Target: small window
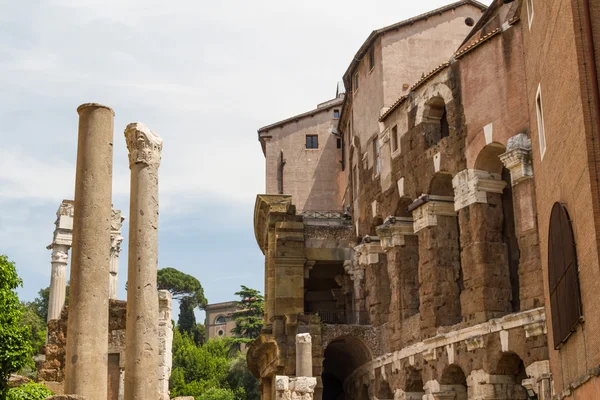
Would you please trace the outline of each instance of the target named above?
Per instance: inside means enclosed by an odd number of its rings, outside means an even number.
[[[333,112],[333,118],[335,119],[339,119],[340,115],[340,113],[339,109],[334,109]]]
[[[475,24],[475,22],[473,18],[469,17],[468,16],[465,20],[465,24],[469,27],[473,27]]]
[[[221,337],[225,336],[224,335],[224,331],[223,330],[219,330],[218,332],[218,336]]]
[[[541,86],[539,86],[536,97],[536,105],[537,117],[538,133],[540,148],[540,156],[542,160],[546,150],[546,141],[544,124],[543,113],[542,99],[541,90]]]
[[[358,73],[356,73],[353,78],[353,91],[356,92],[358,90],[359,86],[359,84]]]
[[[306,149],[318,149],[318,136],[316,135],[306,135]]]
[[[528,16],[528,19],[529,27],[531,27],[534,14],[534,11],[533,0],[526,0]]]
[[[371,71],[374,68],[375,64],[375,51],[374,46],[372,46],[369,52],[369,67]]]
[[[375,173],[377,176],[380,172],[381,168],[380,147],[380,144],[379,139],[375,139],[373,143],[374,147],[374,163]]]
[[[392,128],[391,135],[391,140],[392,152],[395,152],[397,149],[398,151],[398,141],[397,126],[395,126]]]
[[[341,138],[337,138],[337,149],[341,149],[342,147],[342,140]]]
[[[223,316],[218,316],[215,321],[215,325],[219,325],[226,324],[226,318]]]

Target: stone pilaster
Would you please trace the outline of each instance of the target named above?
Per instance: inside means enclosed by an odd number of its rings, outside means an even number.
[[[488,193],[492,193],[501,194],[507,183],[503,181],[500,174],[492,173],[485,171],[466,169],[456,174],[453,180],[453,185],[455,193],[454,203],[456,212],[472,204],[479,203],[488,204]]]
[[[467,378],[469,400],[493,400],[526,399],[527,397],[525,390],[520,384],[514,381],[514,377],[505,375],[495,375],[489,374],[482,370],[474,370]]]
[[[550,364],[548,360],[544,360],[535,362],[526,367],[526,373],[529,378],[524,380],[521,384],[527,390],[533,390],[538,397],[538,400],[549,400],[552,398],[551,383],[551,377]]]
[[[170,400],[169,389],[169,379],[171,374],[172,362],[172,345],[173,341],[172,314],[172,297],[169,291],[165,290],[158,290],[159,308],[159,369],[158,373],[159,385],[159,400]]]
[[[274,316],[284,316],[290,314],[296,315],[304,312],[304,270],[306,261],[306,255],[304,239],[304,224],[301,222],[286,222],[275,222],[275,240],[274,271],[275,276],[274,287]]]
[[[413,213],[415,231],[418,235],[419,247],[419,287],[421,326],[421,332],[424,338],[435,335],[439,326],[453,325],[462,321],[460,300],[461,286],[461,280],[460,249],[458,223],[454,208],[453,197],[424,195],[413,203],[409,208]]]
[[[423,195],[413,203],[416,207],[412,210],[413,216],[414,232],[417,233],[426,228],[438,225],[438,217],[454,217],[457,215],[454,207],[454,198],[447,196]]]
[[[511,286],[509,265],[505,240],[502,193],[507,184],[502,180],[500,174],[470,169],[459,172],[453,179],[456,204],[455,209],[459,211],[460,242],[462,247],[461,260],[463,274],[464,290],[461,300],[463,317],[471,324],[482,323],[491,318],[500,317],[511,310]]]
[[[119,255],[121,251],[121,244],[124,239],[121,235],[122,224],[125,218],[121,216],[121,211],[112,209],[111,228],[110,257],[110,269],[109,292],[109,299],[117,299],[118,283],[118,275]]]
[[[48,321],[60,318],[60,315],[65,303],[66,295],[66,279],[68,259],[68,252],[72,244],[73,215],[74,215],[73,201],[67,200],[63,200],[56,214],[57,216],[52,244],[47,247],[48,250],[52,250],[51,261],[52,266],[49,298],[48,307]]]
[[[73,247],[70,280],[70,303],[67,328],[66,363],[65,393],[84,396],[89,400],[106,400],[108,395],[108,309],[110,219],[111,215],[114,113],[112,109],[98,104],[83,104],[77,110],[79,117],[79,127],[73,225]]]
[[[344,262],[344,270],[349,275],[353,285],[353,293],[352,297],[353,301],[352,308],[353,315],[351,323],[356,324],[362,324],[366,318],[365,313],[366,309],[365,298],[365,270],[360,266],[356,260],[348,260]]]
[[[532,177],[533,173],[531,155],[531,141],[526,134],[521,133],[509,139],[507,146],[507,151],[499,156],[502,161],[511,174],[511,181],[513,186]]]
[[[158,171],[160,163],[163,140],[142,123],[132,123],[125,128],[125,135],[129,156],[131,175],[128,276],[126,335],[125,385],[125,400],[139,400],[158,397],[159,341],[158,334],[158,318],[159,312],[157,296],[158,232]]]

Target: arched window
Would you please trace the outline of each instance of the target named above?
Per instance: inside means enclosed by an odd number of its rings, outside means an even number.
[[[215,325],[219,325],[226,324],[226,318],[224,316],[220,316],[215,319]]]
[[[448,120],[447,108],[443,98],[441,97],[434,97],[425,103],[425,110],[423,116],[423,121],[425,124],[423,128],[423,132],[425,139],[425,148],[429,148],[435,145],[443,138],[449,137],[450,133],[450,128]]]
[[[550,220],[548,243],[548,272],[553,336],[555,349],[565,342],[574,331],[582,316],[580,299],[575,242],[571,223],[566,208],[559,203],[555,203],[552,209]]]

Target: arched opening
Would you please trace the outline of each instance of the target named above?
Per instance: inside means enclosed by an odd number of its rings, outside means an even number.
[[[378,380],[376,386],[376,395],[377,399],[382,400],[393,400],[394,398],[394,394],[392,390],[388,381],[384,380]],[[384,367],[381,368],[385,368],[385,365]]]
[[[424,394],[424,386],[421,373],[420,371],[413,367],[409,367],[405,369],[405,385],[404,390],[406,394],[405,398],[421,398]]]
[[[467,400],[467,385],[466,376],[462,368],[455,364],[452,364],[444,369],[440,382],[441,390],[446,392],[448,391],[452,391],[456,393],[455,400]]]
[[[423,130],[425,142],[425,148],[429,148],[437,144],[440,140],[449,136],[450,132],[447,109],[444,99],[438,95],[426,102],[423,117]]]
[[[380,216],[375,216],[373,219],[369,232],[369,235],[372,236],[377,236],[376,228],[384,223],[383,218]]]
[[[429,190],[428,194],[439,196],[447,196],[454,197],[454,190],[452,180],[452,175],[445,173],[436,173],[433,177],[430,183]]]
[[[371,360],[371,354],[368,348],[360,339],[349,336],[345,336],[332,341],[325,350],[324,355],[322,379],[323,383],[323,400],[346,400],[343,388],[344,381],[353,371]]]
[[[506,387],[505,398],[520,400],[524,400],[528,398],[527,395],[526,390],[522,385],[523,380],[528,378],[524,364],[521,358],[516,353],[503,353],[497,365],[495,372],[495,375],[509,376],[515,385],[512,387]]]
[[[520,311],[520,285],[519,274],[520,250],[516,233],[514,205],[510,171],[505,168],[499,156],[507,150],[502,144],[496,143],[491,143],[483,148],[476,160],[475,165],[476,170],[489,172],[498,175],[502,180],[506,182],[506,186],[500,197],[502,215],[501,222],[501,227],[495,227],[501,231],[502,242],[505,244],[505,258],[510,281],[510,312],[516,312]],[[491,198],[496,195],[488,193],[488,200],[490,204],[494,204]],[[494,229],[491,225],[489,228]]]

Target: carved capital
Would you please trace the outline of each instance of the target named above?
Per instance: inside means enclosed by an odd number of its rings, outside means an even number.
[[[411,218],[389,216],[386,220],[383,225],[376,228],[378,236],[380,237],[381,242],[381,246],[384,251],[388,251],[397,246],[405,246],[405,235],[414,235],[413,219]]]
[[[65,266],[68,262],[68,251],[69,247],[65,245],[54,245],[50,248],[52,249],[51,260],[52,263],[56,263],[65,264]]]
[[[533,175],[531,156],[531,141],[525,134],[521,133],[509,139],[506,153],[500,155],[499,157],[511,174],[511,183],[513,187],[520,182],[531,178]]]
[[[455,193],[455,210],[457,211],[470,205],[477,203],[487,203],[487,193],[496,193],[501,194],[507,183],[503,181],[500,174],[492,173],[485,171],[470,169],[466,169],[456,174],[453,180],[453,185]]]
[[[412,204],[421,203],[417,207],[413,209],[414,231],[416,233],[423,229],[433,226],[437,226],[437,216],[456,216],[456,212],[454,208],[454,198],[449,196],[445,196],[423,195]]]
[[[351,280],[355,282],[359,282],[363,280],[364,278],[364,269],[360,267],[357,263],[348,260],[344,262],[344,269],[346,273],[350,276]]]
[[[365,268],[369,265],[377,264],[380,261],[379,256],[383,253],[383,249],[381,248],[379,240],[373,241],[373,237],[368,236],[363,239],[363,243],[359,245],[354,248],[355,252],[354,253],[355,263],[359,265],[360,267]],[[380,238],[374,237],[378,240]]]
[[[139,162],[150,166],[160,166],[161,154],[163,142],[162,138],[158,135],[150,130],[145,124],[139,122],[128,124],[124,132],[129,153],[130,168]]]

